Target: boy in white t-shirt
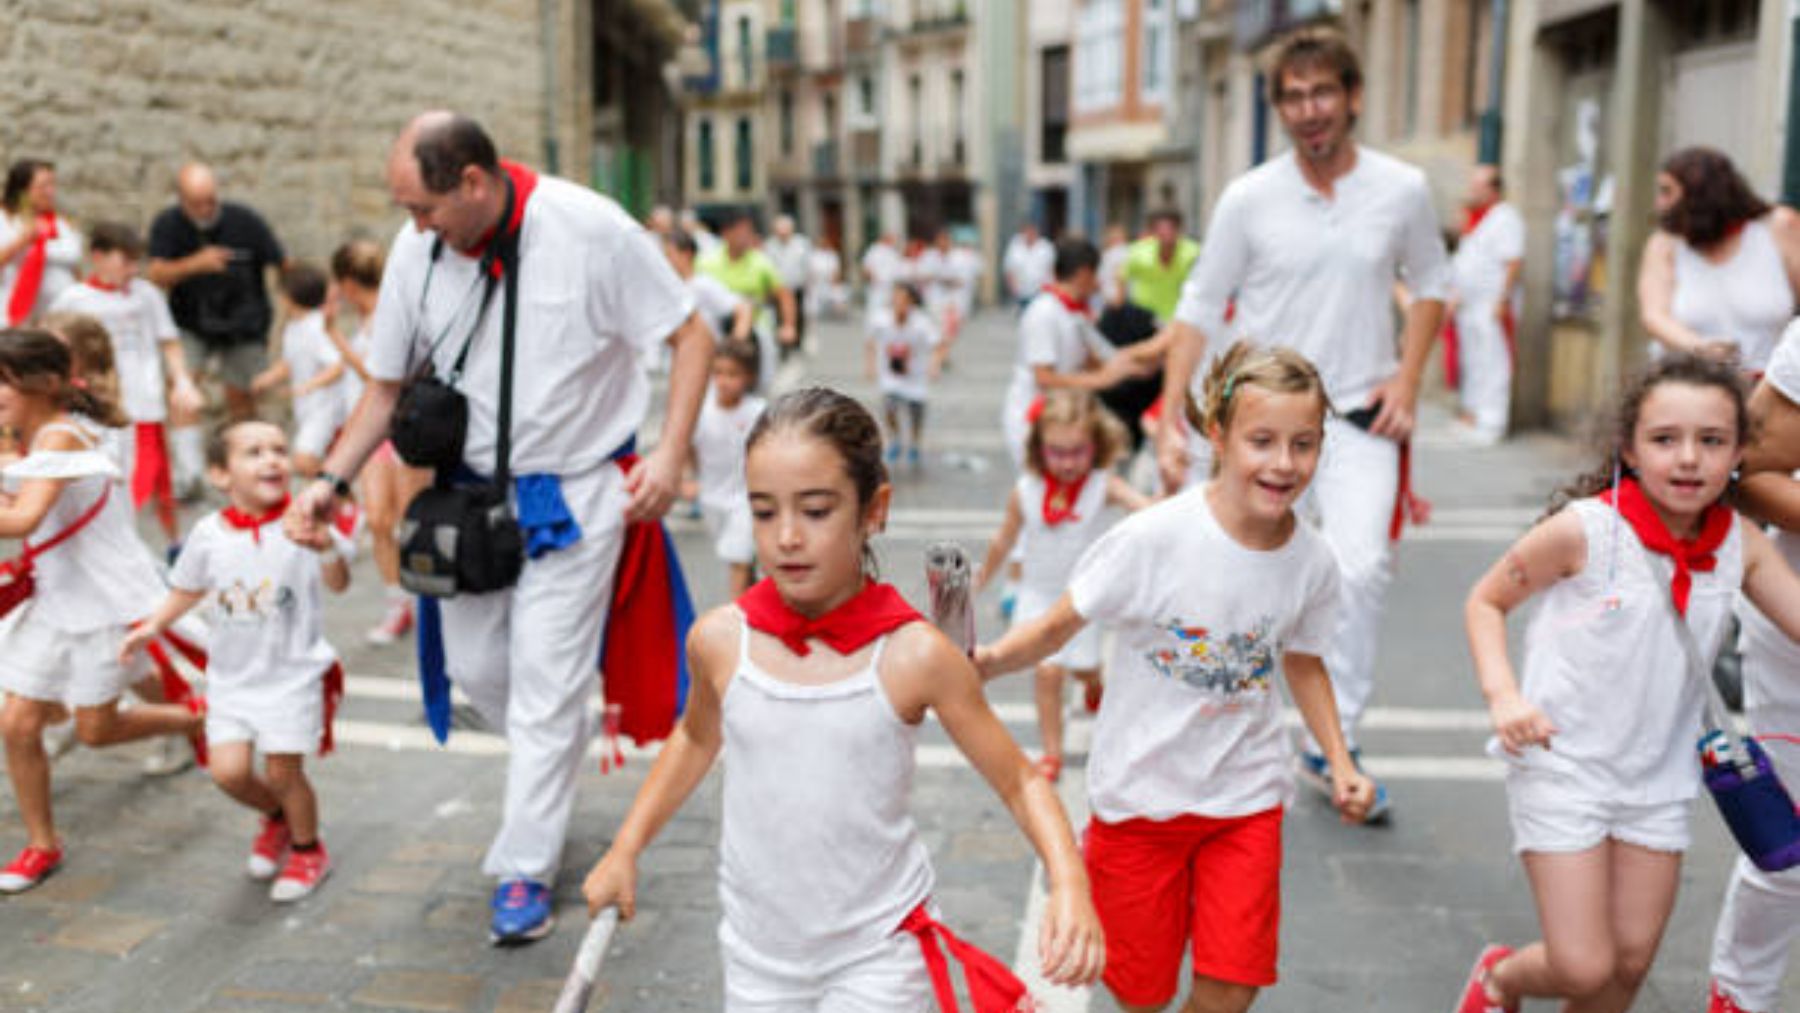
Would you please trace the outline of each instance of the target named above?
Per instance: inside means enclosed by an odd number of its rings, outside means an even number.
[[[888,312],[870,316],[867,344],[867,371],[883,395],[888,444],[886,453],[889,464],[898,461],[904,447],[909,464],[917,468],[921,459],[920,445],[930,382],[940,374],[949,346],[941,341],[939,332],[922,305],[919,289],[908,283],[898,283],[893,288]]]
[[[765,400],[750,393],[757,374],[758,349],[748,342],[728,339],[722,342],[712,361],[712,383],[697,420],[692,445],[698,479],[696,497],[719,559],[727,565],[730,596],[735,601],[751,584],[755,552],[744,472],[745,447],[749,432],[764,410]]]
[[[160,288],[137,276],[143,243],[133,228],[116,222],[99,222],[93,227],[89,241],[89,272],[84,282],[66,287],[51,304],[52,313],[82,313],[97,320],[110,335],[123,409],[133,422],[133,432],[121,443],[125,452],[124,469],[135,509],[154,499],[158,522],[170,547],[179,542],[165,423],[171,403],[179,412],[199,412],[203,401],[187,369],[179,333]]]
[[[297,263],[282,273],[281,286],[284,319],[281,359],[253,380],[252,391],[259,395],[284,384],[290,387],[293,404],[293,464],[303,478],[310,478],[320,472],[322,461],[344,419],[344,403],[338,387],[346,368],[341,355],[328,334],[324,308],[330,294],[330,282],[325,272],[308,263]]]
[[[1187,1009],[1244,1011],[1276,978],[1283,812],[1293,796],[1291,745],[1283,728],[1276,676],[1284,673],[1293,702],[1330,759],[1334,802],[1346,817],[1360,822],[1374,798],[1374,785],[1356,768],[1342,735],[1323,655],[1333,631],[1339,590],[1338,564],[1322,536],[1296,518],[1293,508],[1317,469],[1329,404],[1318,373],[1306,359],[1285,348],[1254,350],[1239,342],[1216,365],[1206,384],[1207,407],[1198,427],[1209,434],[1216,464],[1212,481],[1143,510],[1112,528],[1080,559],[1067,592],[1043,615],[975,653],[976,663],[987,677],[1027,667],[1061,647],[1088,623],[1104,623],[1114,634],[1087,773],[1093,820],[1086,833],[1085,856],[1109,951],[1103,980],[1122,1006],[1161,1008],[1177,995],[1184,951],[1192,950],[1193,991]]]
[[[330,871],[330,859],[318,834],[317,800],[302,767],[305,752],[331,749],[330,718],[344,687],[336,653],[323,636],[323,589],[341,593],[349,584],[348,558],[354,545],[334,527],[323,529],[316,543],[296,543],[283,529],[291,472],[285,435],[273,424],[248,420],[223,428],[208,448],[209,479],[226,495],[230,505],[194,526],[170,575],[171,590],[154,615],[127,637],[121,655],[129,656],[202,601],[211,607],[206,728],[212,777],[229,796],[264,815],[247,867],[258,880],[276,876],[270,895],[274,901],[295,901],[311,893]],[[258,748],[265,755],[264,775],[258,777],[252,760]]]

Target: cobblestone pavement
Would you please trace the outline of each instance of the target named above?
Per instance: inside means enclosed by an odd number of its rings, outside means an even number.
[[[73,752],[55,768],[56,804],[69,849],[66,867],[38,890],[0,902],[0,1009],[91,1011],[547,1010],[580,936],[580,877],[605,846],[649,764],[636,754],[621,773],[587,772],[556,892],[563,924],[551,938],[525,949],[497,950],[486,945],[488,883],[477,867],[500,804],[502,742],[472,725],[457,730],[447,751],[432,745],[419,719],[409,647],[367,648],[361,639],[381,600],[366,556],[352,592],[332,605],[329,628],[352,676],[337,755],[312,765],[336,872],[314,898],[279,908],[241,870],[255,822],[196,773],[156,780],[140,774],[141,748]],[[1481,755],[1485,724],[1460,636],[1460,599],[1471,580],[1531,518],[1576,457],[1561,441],[1531,437],[1488,452],[1463,450],[1427,432],[1420,442],[1420,487],[1437,505],[1435,522],[1408,538],[1390,610],[1380,686],[1365,745],[1395,797],[1397,817],[1388,829],[1343,828],[1314,798],[1302,799],[1288,820],[1282,982],[1258,1003],[1259,1011],[1447,1010],[1470,958],[1484,939],[1529,939],[1536,926],[1523,875],[1510,855],[1498,769]],[[1014,346],[1010,316],[992,312],[972,325],[932,403],[926,466],[898,476],[894,520],[882,546],[886,573],[919,602],[923,544],[957,538],[975,551],[995,527],[1009,478],[995,418]],[[640,917],[616,936],[597,1008],[627,1012],[719,1009],[714,868],[718,825],[715,775],[644,857]],[[915,809],[940,874],[939,898],[949,920],[973,942],[1011,959],[1029,938],[1035,862],[1001,805],[934,728],[923,737]],[[1712,814],[1699,811],[1680,904],[1641,1010],[1697,1010],[1702,1002],[1706,955],[1731,852]],[[864,395],[859,337],[847,323],[822,325],[812,375]],[[674,526],[699,600],[720,600],[724,578],[694,520],[677,515]],[[1036,746],[1027,679],[998,682],[992,699],[1027,748]],[[11,854],[23,837],[9,796],[0,803],[0,852]],[[1115,1009],[1105,996],[1046,995],[1055,1010]],[[1082,789],[1075,750],[1062,793],[1079,818]],[[984,633],[996,630],[992,608],[983,609]]]

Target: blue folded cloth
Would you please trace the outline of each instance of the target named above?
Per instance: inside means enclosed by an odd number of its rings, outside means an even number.
[[[581,528],[573,516],[563,496],[560,475],[539,473],[516,476],[514,480],[518,521],[526,540],[527,558],[534,559],[576,543],[582,536]]]

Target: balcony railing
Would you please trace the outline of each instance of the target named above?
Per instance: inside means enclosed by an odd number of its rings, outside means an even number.
[[[959,2],[949,9],[915,14],[911,24],[911,30],[918,33],[927,32],[949,31],[966,28],[969,24],[969,15],[964,3]]]

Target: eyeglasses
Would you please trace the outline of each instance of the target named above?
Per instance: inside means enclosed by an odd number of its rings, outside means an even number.
[[[1297,89],[1284,91],[1278,96],[1277,103],[1284,111],[1297,112],[1308,106],[1317,109],[1326,109],[1334,106],[1344,98],[1345,91],[1341,84],[1334,83],[1318,84],[1305,92]]]
[[[1090,443],[1086,443],[1071,447],[1062,447],[1046,445],[1041,448],[1046,463],[1062,463],[1075,464],[1084,463],[1092,458],[1094,454],[1094,446]]]

